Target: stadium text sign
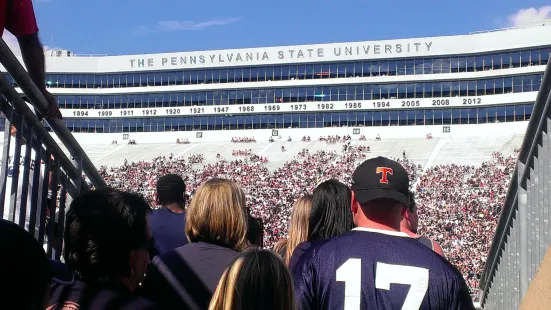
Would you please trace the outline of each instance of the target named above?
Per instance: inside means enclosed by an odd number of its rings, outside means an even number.
[[[471,107],[497,105],[502,105],[508,103],[529,102],[534,100],[538,92],[518,94],[532,97],[520,100],[513,95],[496,95],[476,97],[461,97],[410,99],[394,99],[343,101],[324,101],[257,104],[227,105],[214,105],[167,107],[122,109],[91,109],[87,110],[77,109],[61,109],[63,116],[67,118],[129,118],[174,116],[219,115],[223,116],[241,114],[289,113],[336,111],[376,111],[422,109],[444,109],[454,107]]]
[[[264,49],[241,50],[222,52],[208,52],[153,55],[146,57],[129,59],[129,64],[130,68],[141,68],[158,69],[182,66],[209,64],[221,65],[228,64],[239,64],[286,61],[309,61],[322,60],[326,58],[337,60],[355,59],[378,55],[426,54],[430,52],[433,44],[433,41],[413,41],[405,43],[377,44],[338,45],[330,48],[316,46],[284,49],[276,49],[272,48]]]

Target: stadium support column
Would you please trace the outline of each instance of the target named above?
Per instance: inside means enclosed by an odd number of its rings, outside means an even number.
[[[528,254],[529,256],[528,249],[527,214],[528,210],[527,205],[528,194],[525,188],[527,181],[522,179],[522,174],[526,166],[522,162],[518,161],[518,168],[517,170],[519,174],[517,194],[518,213],[519,233],[520,240],[519,241],[519,267],[520,272],[519,283],[520,284],[519,301],[521,301],[527,291],[529,282],[528,275],[529,261]]]

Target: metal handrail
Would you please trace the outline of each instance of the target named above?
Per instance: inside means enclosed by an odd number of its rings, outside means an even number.
[[[71,179],[76,180],[81,179],[81,189],[89,189],[88,184],[82,178],[79,172],[61,149],[57,143],[46,130],[42,124],[15,90],[9,83],[5,76],[0,74],[0,93],[10,101],[11,103],[18,112],[25,116],[25,120],[29,123],[35,132],[43,138],[43,143],[49,147],[54,157],[60,164],[60,165]],[[33,147],[42,147],[33,145]]]
[[[533,166],[533,162],[534,154],[537,153],[537,147],[540,142],[542,133],[546,127],[547,121],[547,115],[549,115],[551,103],[551,60],[547,65],[539,91],[533,108],[532,115],[528,123],[526,133],[518,157],[518,161],[524,165],[520,179],[524,185],[526,180],[529,176],[530,170]],[[517,196],[519,176],[518,164],[515,167],[501,214],[498,221],[494,238],[489,251],[487,261],[480,279],[480,286],[484,298],[488,290],[500,259],[500,252],[503,248],[506,242],[507,234],[508,230],[511,226],[514,214],[517,209]]]
[[[41,114],[45,111],[48,105],[44,96],[32,80],[21,64],[1,37],[0,40],[0,62],[18,84],[21,89]],[[89,158],[80,145],[66,127],[63,121],[59,120],[51,120],[47,122],[60,140],[69,151],[72,157],[82,160],[82,169],[95,188],[105,188],[107,185]],[[2,85],[4,91],[11,92],[5,89],[5,85]],[[11,90],[16,94],[14,89],[10,86]],[[10,100],[17,100],[11,96]],[[0,80],[3,84],[3,79],[7,82],[5,78]],[[39,127],[44,127],[41,123]],[[73,168],[74,166],[71,162]]]

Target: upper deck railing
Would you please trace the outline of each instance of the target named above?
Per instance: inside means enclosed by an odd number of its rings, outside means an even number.
[[[48,256],[59,259],[61,251],[61,242],[57,242],[63,229],[65,206],[82,191],[90,191],[90,186],[83,177],[83,172],[94,188],[105,188],[106,184],[89,158],[61,120],[47,121],[50,127],[71,155],[69,159],[26,103],[9,82],[4,75],[0,73],[0,109],[6,117],[2,158],[2,165],[0,171],[0,212],[5,218],[26,226],[30,233],[34,235],[42,242],[47,241]],[[4,41],[0,37],[0,62],[21,88],[30,103],[42,113],[46,110],[47,104],[46,99]],[[12,126],[17,130],[13,135]]]
[[[551,139],[548,132],[551,114],[551,61],[547,65],[525,136],[511,181],[485,267],[480,279],[481,299],[484,309],[517,309],[528,289],[528,285],[536,272],[548,248],[551,238],[549,222],[551,218],[549,211],[549,193],[551,158]]]

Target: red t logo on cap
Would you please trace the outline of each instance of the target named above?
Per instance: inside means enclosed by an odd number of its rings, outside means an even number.
[[[381,173],[382,175],[380,182],[381,183],[388,184],[388,174],[393,175],[393,170],[392,168],[384,167],[377,167],[376,172],[377,173]]]

